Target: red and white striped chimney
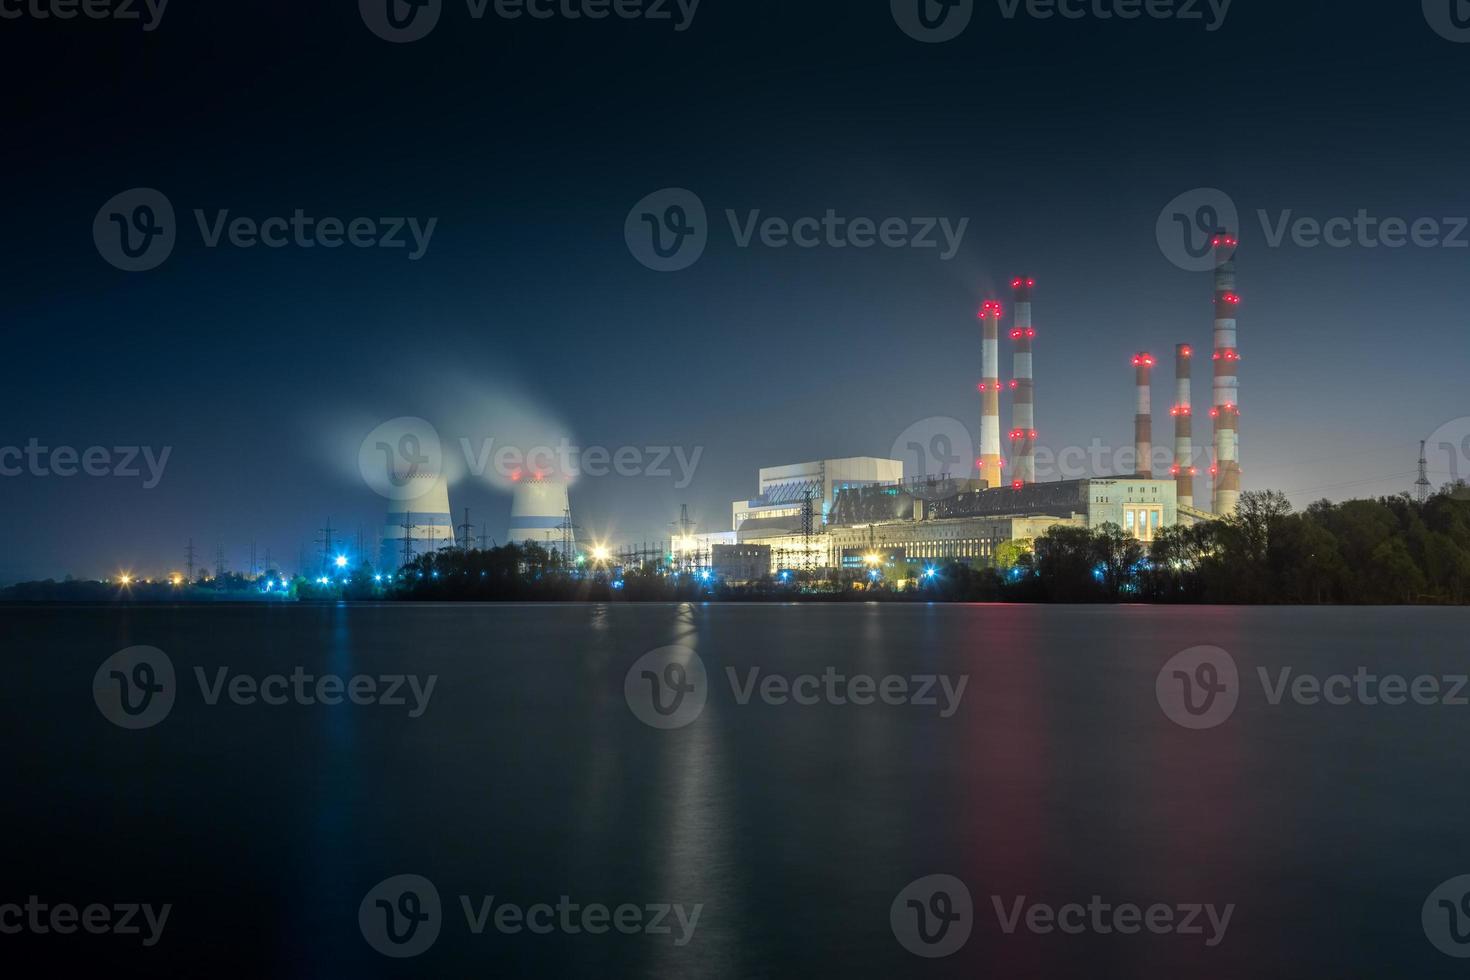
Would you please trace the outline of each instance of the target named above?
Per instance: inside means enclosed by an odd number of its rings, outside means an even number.
[[[1035,393],[1033,375],[1032,342],[1036,335],[1032,320],[1032,293],[1035,283],[1031,278],[1016,278],[1012,283],[1014,294],[1014,318],[1011,339],[1015,342],[1014,355],[1014,377],[1010,384],[1013,391],[1013,428],[1010,433],[1014,469],[1012,486],[1018,488],[1035,483],[1035,446],[1037,438],[1034,413],[1034,401]]]
[[[985,301],[978,316],[982,322],[982,379],[978,386],[982,399],[981,428],[981,454],[978,463],[981,478],[991,489],[1002,486],[1004,460],[1002,454],[1000,428],[1000,390],[998,337],[1000,320],[1003,314],[1002,305],[996,301]]]
[[[1151,373],[1155,363],[1154,356],[1145,352],[1140,352],[1133,357],[1136,379],[1135,447],[1135,477],[1147,480],[1153,479],[1152,466],[1152,420],[1151,397]]]
[[[1214,366],[1213,406],[1210,414],[1214,420],[1213,511],[1217,516],[1230,516],[1236,512],[1240,494],[1240,474],[1238,436],[1239,428],[1237,314],[1241,299],[1236,290],[1236,271],[1233,257],[1239,241],[1230,234],[1221,234],[1212,241],[1216,264],[1215,285]]]
[[[1192,443],[1192,346],[1180,343],[1176,348],[1176,396],[1171,411],[1174,421],[1175,436],[1174,447],[1174,461],[1170,471],[1176,482],[1177,501],[1180,506],[1194,507],[1194,478],[1197,474]]]

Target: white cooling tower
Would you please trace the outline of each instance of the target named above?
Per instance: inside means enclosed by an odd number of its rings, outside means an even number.
[[[558,477],[545,475],[517,474],[514,478],[514,489],[508,541],[518,544],[529,542],[560,550],[564,535],[563,525],[569,523],[569,498],[566,482]],[[571,548],[575,549],[574,535]]]
[[[396,570],[414,557],[455,544],[453,521],[445,480],[442,475],[425,474],[416,478],[424,481],[422,492],[408,499],[395,501],[386,516],[382,532],[379,565],[383,571]]]

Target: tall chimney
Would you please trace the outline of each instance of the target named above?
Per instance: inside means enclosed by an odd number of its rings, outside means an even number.
[[[1136,458],[1135,475],[1138,479],[1153,480],[1152,465],[1152,420],[1151,397],[1151,373],[1156,361],[1150,353],[1142,352],[1134,356],[1133,361],[1136,371],[1135,454]]]
[[[1000,318],[1003,314],[1001,303],[994,301],[985,301],[978,316],[982,322],[982,379],[978,386],[982,399],[981,430],[981,454],[978,463],[981,477],[991,489],[1002,486],[1004,462],[1001,449],[1000,424],[1000,391],[998,338]]]
[[[1194,478],[1197,474],[1192,443],[1192,346],[1180,343],[1176,348],[1176,398],[1171,410],[1175,427],[1174,461],[1170,471],[1176,482],[1177,503],[1181,506],[1194,507]]]
[[[1213,406],[1210,413],[1214,420],[1213,511],[1218,517],[1231,516],[1236,512],[1240,493],[1240,478],[1238,436],[1239,428],[1237,318],[1240,297],[1236,290],[1236,274],[1234,256],[1239,241],[1229,233],[1216,236],[1212,243],[1216,262],[1215,285],[1214,361]]]
[[[1013,428],[1010,433],[1014,470],[1012,486],[1018,488],[1035,483],[1035,445],[1037,438],[1034,414],[1034,390],[1032,352],[1032,342],[1036,334],[1032,322],[1032,293],[1035,283],[1031,278],[1016,278],[1012,283],[1014,294],[1014,325],[1010,335],[1014,343],[1014,377],[1011,383],[1013,391]]]

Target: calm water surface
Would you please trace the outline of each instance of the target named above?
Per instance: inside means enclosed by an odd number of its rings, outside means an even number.
[[[380,606],[4,608],[1,902],[172,903],[161,941],[148,950],[133,936],[0,935],[0,962],[61,975],[73,968],[127,975],[632,977],[1463,977],[1470,963],[1440,954],[1426,936],[1420,910],[1436,885],[1470,870],[1470,706],[1269,704],[1256,671],[1452,675],[1469,671],[1470,611],[855,605]],[[1235,906],[1226,932],[1212,948],[1205,935],[1005,932],[993,904],[1090,902]],[[702,906],[691,939],[662,935],[472,932],[459,898],[528,907],[543,902]],[[290,674],[297,666],[310,674],[438,677],[420,718],[406,706],[207,703],[195,676]],[[939,705],[740,703],[726,669],[744,681],[759,673],[968,677],[957,711],[944,718]],[[1155,678],[1173,654],[1204,643],[1226,649],[1240,668],[1240,704],[1219,727],[1192,732],[1169,721],[1156,699]],[[164,651],[177,672],[176,703],[152,728],[127,731],[107,721],[92,698],[93,673],[114,652],[142,643]],[[379,881],[403,873],[430,879],[443,902],[437,941],[415,959],[387,959],[370,947],[359,927],[358,906]],[[687,727],[661,731],[641,722],[624,698],[624,676],[644,653],[673,644],[695,652],[708,674],[705,708]],[[970,939],[951,957],[925,960],[905,950],[890,925],[890,905],[913,880],[938,873],[957,877],[971,893]]]

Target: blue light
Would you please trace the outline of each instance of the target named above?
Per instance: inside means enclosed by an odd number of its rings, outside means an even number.
[[[922,574],[926,578],[934,578],[937,574],[937,570],[933,567],[927,567]]]
[[[384,577],[380,574],[374,574],[374,582],[381,582]]]
[[[711,577],[711,573],[708,571],[703,571],[700,576],[703,581],[709,581]]]

